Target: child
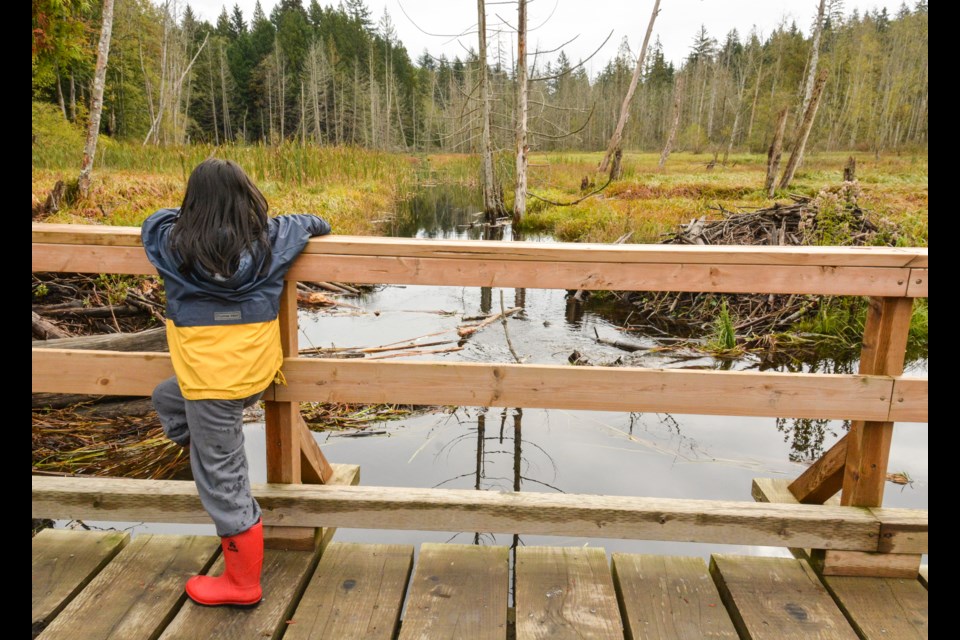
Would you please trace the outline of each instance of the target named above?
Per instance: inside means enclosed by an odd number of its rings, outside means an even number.
[[[283,360],[278,315],[284,275],[312,236],[328,234],[332,227],[318,216],[303,214],[268,217],[265,198],[238,165],[228,160],[209,159],[198,165],[190,175],[181,208],[158,210],[144,221],[140,235],[148,257],[163,278],[167,302],[167,338],[175,376],[158,384],[151,398],[167,437],[190,450],[191,469],[202,504],[214,522],[222,542],[225,570],[220,577],[194,576],[185,583],[189,598],[202,605],[255,605],[262,599],[260,580],[263,555],[261,509],[251,493],[242,426],[242,409],[255,404],[278,374]]]

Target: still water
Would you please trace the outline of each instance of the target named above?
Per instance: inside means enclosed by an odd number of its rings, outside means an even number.
[[[846,433],[843,422],[718,416],[503,408],[458,407],[428,412],[395,421],[375,423],[362,431],[328,431],[315,436],[330,462],[360,464],[362,485],[424,487],[750,501],[753,477],[794,478]],[[633,342],[648,348],[662,346],[660,335],[626,334],[622,329],[624,313],[599,304],[574,305],[562,290],[405,286],[386,286],[357,298],[343,298],[350,306],[300,311],[300,347],[372,347],[420,338],[424,342],[446,342],[428,349],[457,347],[456,329],[467,317],[521,306],[523,310],[509,317],[506,334],[499,321],[477,332],[462,344],[463,350],[401,358],[481,362],[514,362],[506,336],[524,363],[565,364],[574,350],[593,364],[607,364],[624,357],[634,366],[718,369],[758,369],[761,363],[752,355],[733,362],[664,350],[629,353],[597,342],[596,337]],[[600,546],[607,551],[701,556],[705,559],[715,552],[789,556],[784,548],[667,542],[453,532],[338,529],[335,540],[419,545],[424,542],[513,545]],[[383,235],[452,239],[511,239],[510,226],[484,230],[472,190],[445,188],[425,189],[402,205],[395,219],[383,221]],[[886,484],[884,506],[928,509],[928,425],[899,422],[895,427],[888,471],[908,474],[910,484]],[[245,430],[252,482],[266,481],[263,423],[249,423]],[[134,532],[214,533],[212,526],[108,523]],[[805,363],[802,371],[856,372],[856,363],[819,362]],[[908,363],[907,375],[926,377],[926,359]],[[550,242],[547,236],[523,239]]]

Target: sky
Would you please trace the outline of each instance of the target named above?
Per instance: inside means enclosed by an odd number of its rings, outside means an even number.
[[[561,46],[572,62],[586,58],[599,48],[597,54],[585,65],[592,78],[614,56],[624,36],[635,53],[639,50],[655,0],[531,0],[528,4],[528,49],[552,50]],[[815,0],[661,0],[660,11],[655,23],[651,43],[659,36],[667,59],[679,66],[701,25],[705,25],[709,35],[721,41],[735,27],[743,39],[755,25],[761,37],[766,37],[784,18],[808,34],[819,3]],[[477,48],[475,0],[365,0],[375,22],[387,11],[401,40],[414,61],[427,49],[433,56],[464,57],[468,48]],[[503,22],[516,25],[516,1],[487,0],[488,35],[493,39],[498,30],[505,63],[509,63],[516,45],[515,35]],[[249,22],[256,0],[188,0],[197,17],[214,22],[224,6],[230,11],[236,3]],[[843,14],[886,7],[891,16],[896,13],[903,0],[842,0]],[[261,0],[262,9],[268,14],[278,0]],[[338,5],[340,0],[319,0],[322,6]],[[490,45],[491,60],[495,59],[496,42],[494,38]],[[559,52],[544,54],[554,61]]]

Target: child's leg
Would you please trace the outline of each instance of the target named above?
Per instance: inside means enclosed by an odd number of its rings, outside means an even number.
[[[152,395],[152,403],[159,416],[165,435],[174,442],[182,446],[187,447],[190,441],[190,434],[188,429],[185,402],[180,390],[176,377],[174,376],[158,384]]]
[[[191,454],[190,459],[193,475],[202,504],[215,523],[217,534],[221,537],[233,536],[245,531],[257,523],[261,516],[261,509],[251,493],[247,460],[244,449],[244,438],[242,428],[242,411],[245,406],[255,401],[249,398],[241,400],[185,400],[187,420],[190,427]]]

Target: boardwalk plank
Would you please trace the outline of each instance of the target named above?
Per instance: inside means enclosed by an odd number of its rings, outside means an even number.
[[[263,600],[253,608],[245,608],[224,606],[214,607],[202,606],[188,600],[161,636],[160,640],[193,640],[200,638],[207,640],[262,640],[266,638],[278,638],[284,633],[288,621],[317,565],[320,556],[334,534],[336,529],[327,529],[321,543],[314,551],[297,551],[265,549],[262,570],[261,582],[263,589]],[[224,569],[222,556],[209,571],[209,575],[221,575]]]
[[[898,640],[928,639],[928,591],[918,580],[902,578],[849,577],[845,576],[823,576],[823,582],[862,640],[894,638]]]
[[[613,573],[627,638],[631,640],[648,639],[694,640],[707,639],[728,639],[735,640],[739,637],[729,616],[722,604],[720,596],[708,572],[706,563],[699,557],[683,557],[637,554],[614,553],[612,557]]]
[[[213,536],[188,536],[153,534],[143,534],[135,537],[52,622],[40,636],[40,640],[75,639],[79,637],[115,640],[141,640],[155,638],[185,600],[184,584],[188,578],[208,567],[219,551],[220,539]]]
[[[97,532],[60,529],[44,529],[32,538],[32,621],[34,634],[39,633],[107,564],[130,540],[130,534],[112,531]]]
[[[344,543],[332,543],[324,553],[296,610],[283,640],[297,640],[315,638],[362,638],[366,640],[391,640],[395,637],[399,624],[402,605],[413,562],[413,547],[406,545],[383,545]]]
[[[718,587],[722,599],[741,637],[747,640],[803,640],[814,638],[822,640],[856,640],[857,636],[827,591],[806,562],[790,558],[756,557],[713,554],[711,558],[710,571]]]
[[[590,638],[598,640],[620,640],[624,637],[616,595],[605,551],[596,547],[522,547],[517,550],[516,565],[516,622],[517,639],[560,640],[570,638]]]
[[[509,548],[505,547],[423,543],[398,640],[460,640],[466,638],[473,640],[505,640],[507,630]]]

